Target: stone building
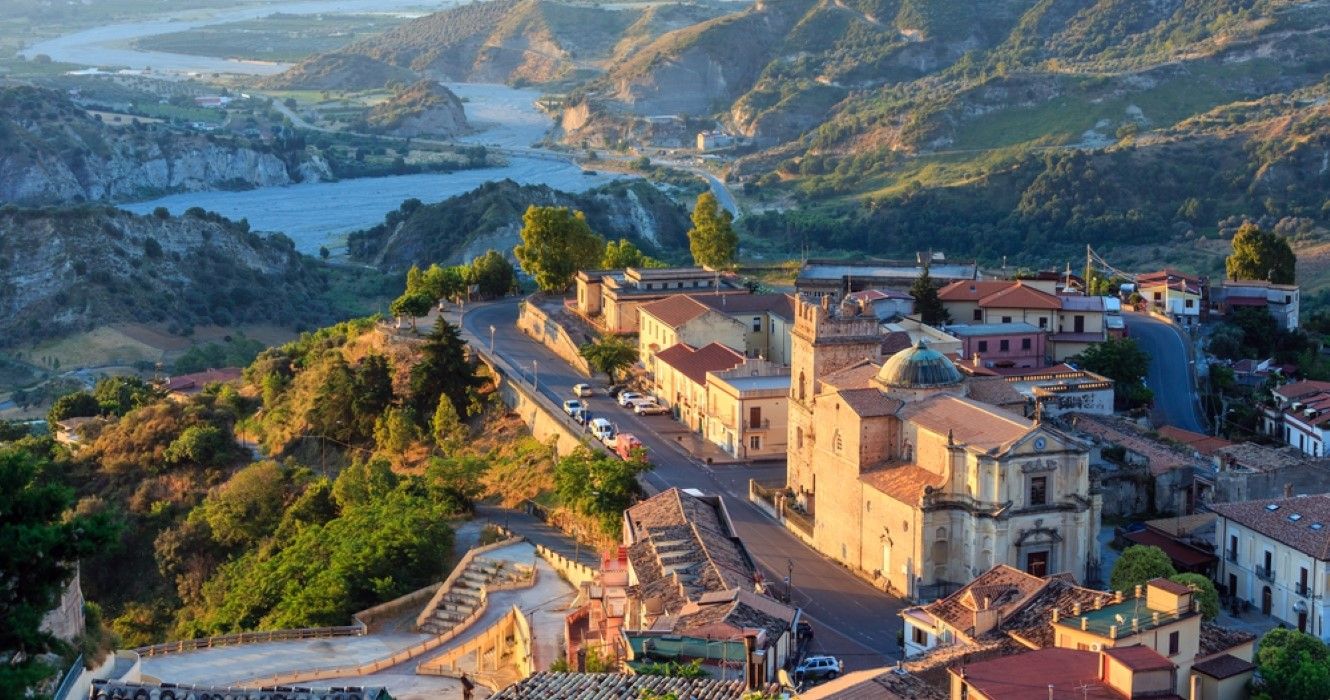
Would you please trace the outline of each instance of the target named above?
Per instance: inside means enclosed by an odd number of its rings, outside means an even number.
[[[939,584],[967,581],[996,564],[1008,564],[1037,575],[1069,570],[1094,581],[1098,576],[1096,536],[1099,528],[1099,499],[1090,493],[1087,447],[1063,432],[969,397],[969,384],[949,359],[922,343],[894,354],[882,364],[875,317],[859,315],[853,304],[833,312],[827,300],[815,305],[798,299],[792,342],[788,483],[798,507],[811,516],[811,532],[797,532],[820,551],[898,592],[917,598]]]

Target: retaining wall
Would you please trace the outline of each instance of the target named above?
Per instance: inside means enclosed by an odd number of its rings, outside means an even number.
[[[600,444],[585,438],[584,429],[546,399],[539,399],[535,389],[527,379],[501,359],[490,356],[487,352],[473,346],[472,349],[478,359],[487,365],[498,387],[500,397],[507,406],[522,419],[536,439],[542,442],[555,441],[555,449],[559,455],[566,455],[581,446],[589,444],[594,447]]]
[[[596,572],[593,568],[570,559],[542,545],[536,544],[536,550],[538,555],[545,559],[550,566],[567,579],[574,588],[580,590],[583,584],[593,582],[595,578]]]
[[[464,573],[477,556],[494,550],[503,547],[521,542],[522,538],[510,536],[506,539],[491,544],[473,548],[469,550],[454,568],[447,579],[439,585],[427,604],[416,618],[415,628],[419,630],[434,614],[440,602],[452,589],[457,581]]]
[[[521,303],[517,325],[520,330],[549,349],[574,368],[587,377],[591,377],[592,373],[586,359],[581,355],[579,344],[574,340],[563,326],[552,318],[536,304],[527,299]]]

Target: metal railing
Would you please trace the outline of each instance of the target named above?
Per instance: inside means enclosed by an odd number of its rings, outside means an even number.
[[[1300,582],[1295,584],[1295,594],[1300,596],[1307,597],[1310,595],[1310,589],[1308,584]]]
[[[345,626],[306,628],[266,631],[246,632],[187,640],[181,640],[142,647],[135,649],[140,655],[150,657],[216,647],[277,641],[358,636],[363,636],[367,631],[364,623]]]
[[[1275,582],[1275,573],[1272,569],[1262,566],[1255,566],[1254,571],[1256,577],[1271,583]]]
[[[52,696],[54,700],[76,700],[69,695],[82,674],[84,667],[84,657],[81,653],[67,669],[58,687]]]
[[[1238,555],[1237,551],[1233,550],[1225,550],[1225,559],[1230,562],[1234,563],[1238,563]]]
[[[786,522],[792,524],[798,529],[806,535],[812,536],[814,529],[814,521],[812,517],[796,510],[790,506],[790,502],[787,498],[786,505],[782,512]]]

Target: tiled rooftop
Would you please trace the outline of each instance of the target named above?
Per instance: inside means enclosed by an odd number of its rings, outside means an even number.
[[[1179,468],[1200,464],[1198,460],[1183,450],[1146,435],[1143,430],[1121,418],[1080,413],[1069,414],[1068,419],[1076,430],[1112,444],[1118,445],[1145,458],[1151,473],[1157,476]]]
[[[1054,647],[953,667],[952,673],[959,675],[963,669],[966,682],[989,700],[1030,700],[1034,698],[1053,700],[1121,700],[1121,696],[1100,682],[1100,658],[1097,652],[1058,648]]]
[[[1006,288],[981,298],[978,303],[981,308],[1003,308],[1057,310],[1061,308],[1061,303],[1058,297],[1028,286],[1018,282]]]
[[[864,359],[859,362],[824,376],[819,379],[823,391],[838,389],[856,389],[872,386],[871,381],[881,369],[881,365],[869,359]]]
[[[1203,454],[1209,455],[1214,454],[1216,450],[1232,445],[1231,441],[1221,438],[1191,431],[1172,426],[1164,425],[1157,430],[1160,436],[1186,446]]]
[[[1198,658],[1229,651],[1244,644],[1253,643],[1257,636],[1251,632],[1221,626],[1208,622],[1202,622],[1200,630]]]
[[[694,679],[661,676],[608,673],[571,673],[539,672],[504,689],[491,697],[495,700],[584,700],[592,698],[599,700],[638,700],[647,690],[660,694],[675,693],[680,700],[739,700],[745,693],[743,680],[722,681],[708,678]]]
[[[793,299],[790,295],[778,293],[762,294],[704,295],[695,295],[694,300],[717,311],[728,315],[770,312],[775,315],[788,320],[793,320]]]
[[[639,309],[639,313],[647,313],[659,320],[663,325],[676,328],[706,313],[710,308],[686,294],[675,294],[668,297],[642,305]]]
[[[1234,656],[1230,654],[1223,654],[1214,658],[1196,664],[1192,667],[1193,671],[1221,680],[1229,678],[1255,669],[1255,665],[1251,662]]]
[[[940,487],[945,481],[944,477],[916,465],[908,464],[897,466],[892,466],[863,472],[859,479],[865,484],[900,502],[911,505],[919,504],[927,487]]]
[[[1028,400],[1012,384],[1002,377],[971,377],[966,382],[969,397],[977,401],[994,406],[1016,409],[1025,405]]]
[[[1314,461],[1299,450],[1290,446],[1275,447],[1248,442],[1244,442],[1219,448],[1214,451],[1213,457],[1221,463],[1232,463],[1245,468],[1261,472],[1273,471],[1301,466]]]
[[[877,417],[893,415],[904,405],[901,401],[888,397],[881,389],[870,387],[864,388],[841,389],[836,396],[851,410],[862,417]]]
[[[984,608],[985,602],[1003,618],[1030,598],[1046,585],[1046,579],[1029,574],[1007,565],[1000,564],[981,574],[968,584],[949,596],[920,607],[921,611],[970,636],[973,632],[974,613]]]
[[[955,442],[986,450],[1003,447],[1024,437],[1034,427],[1031,422],[1006,412],[1001,412],[972,400],[946,395],[937,395],[914,403],[907,404],[900,413],[903,417],[917,425],[938,434],[951,434]]]
[[[1153,649],[1142,644],[1121,647],[1110,647],[1103,650],[1105,654],[1115,659],[1131,670],[1137,672],[1142,672],[1156,670],[1166,670],[1176,668],[1173,663]]]
[[[724,345],[714,342],[700,348],[695,349],[684,343],[678,343],[657,353],[656,357],[658,361],[675,369],[699,385],[706,384],[706,372],[717,372],[731,369],[743,363],[745,359],[743,355]]]
[[[1082,587],[1061,577],[1050,577],[1049,582],[1035,596],[1004,620],[1002,626],[1003,630],[1026,643],[1037,648],[1052,646],[1055,640],[1051,624],[1052,610],[1057,609],[1064,618],[1071,615],[1075,604],[1079,603],[1083,609],[1092,609],[1096,601],[1110,602],[1112,598],[1110,594]]]
[[[1330,561],[1330,493],[1287,498],[1250,501],[1234,503],[1211,504],[1210,508],[1219,515],[1278,541],[1290,547],[1324,561]]]
[[[1016,282],[1008,280],[958,280],[942,287],[939,291],[939,298],[944,301],[978,301],[982,298],[1014,286]]]

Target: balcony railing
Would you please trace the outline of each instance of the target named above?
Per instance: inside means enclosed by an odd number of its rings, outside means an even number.
[[[1225,559],[1230,562],[1234,563],[1238,563],[1238,555],[1237,551],[1233,550],[1225,550]]]
[[[1275,580],[1275,574],[1272,569],[1261,566],[1254,567],[1254,572],[1257,577],[1265,581],[1273,583]]]
[[[1299,582],[1295,584],[1295,593],[1300,596],[1305,597],[1310,597],[1310,592],[1308,584]]]

